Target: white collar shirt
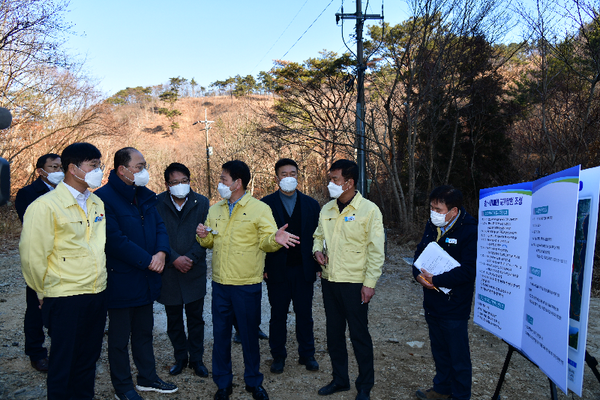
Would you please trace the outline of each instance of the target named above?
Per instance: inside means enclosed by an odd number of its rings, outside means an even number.
[[[83,210],[87,217],[87,206],[86,204],[87,200],[91,194],[91,192],[87,189],[82,193],[67,184],[63,182],[66,187],[74,197],[79,205]]]

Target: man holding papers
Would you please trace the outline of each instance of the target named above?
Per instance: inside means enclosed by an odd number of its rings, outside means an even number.
[[[435,242],[460,265],[435,276],[425,269],[420,270],[413,266],[413,276],[423,287],[425,317],[428,325],[432,353],[436,368],[436,374],[433,380],[433,387],[427,390],[418,390],[415,395],[420,399],[470,399],[472,371],[468,339],[468,320],[470,316],[476,273],[477,235],[477,221],[466,212],[462,205],[463,196],[459,190],[451,186],[442,186],[433,190],[430,196],[431,219],[427,223],[423,237],[416,250],[415,259],[416,261],[429,243]],[[438,288],[445,288],[450,290],[447,294]]]

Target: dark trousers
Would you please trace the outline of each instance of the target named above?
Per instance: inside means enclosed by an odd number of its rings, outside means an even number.
[[[365,390],[370,391],[374,384],[374,368],[373,345],[368,329],[368,304],[361,304],[361,297],[362,283],[340,283],[332,282],[322,279],[322,285],[323,299],[326,317],[326,324],[327,344],[332,366],[334,382],[340,385],[349,385],[348,362],[348,355],[346,345],[346,324],[348,325],[351,341],[359,369],[359,373],[355,383],[357,390]]]
[[[433,388],[437,393],[452,395],[452,399],[466,400],[470,399],[471,395],[472,365],[471,365],[468,334],[468,320],[447,320],[439,318],[426,314],[426,321],[428,325],[430,338],[432,355],[434,359],[436,370],[436,374],[433,380]]]
[[[100,355],[106,320],[106,296],[103,292],[98,294],[86,294],[62,297],[45,298],[42,308],[44,322],[52,339],[47,380],[47,400],[90,400],[94,398],[94,387],[96,363]]]
[[[138,370],[137,383],[141,385],[150,385],[158,379],[155,366],[152,341],[153,322],[153,304],[143,306],[117,309],[109,309],[108,356],[110,367],[111,380],[116,393],[123,393],[134,389],[130,366],[128,346],[131,337],[131,350],[134,362]]]
[[[204,350],[203,344],[204,340],[204,330],[205,324],[202,317],[203,311],[204,297],[191,303],[185,304],[185,311],[188,333],[186,338],[183,313],[184,305],[169,305],[164,307],[167,315],[167,332],[174,349],[174,357],[176,361],[188,360],[192,362],[202,361]]]
[[[212,365],[213,373],[213,380],[220,390],[232,384],[233,377],[232,372],[231,349],[232,322],[234,314],[237,319],[245,366],[244,378],[246,385],[255,387],[263,383],[263,375],[259,372],[260,352],[258,340],[258,332],[260,321],[262,284],[244,285],[223,285],[212,281],[212,297],[213,333],[214,339]]]
[[[26,288],[26,310],[24,318],[25,350],[25,354],[30,357],[30,361],[37,361],[47,357],[47,350],[43,345],[45,340],[45,336],[43,328],[43,321],[42,312],[39,307],[39,301],[36,292],[28,286]]]
[[[286,358],[287,354],[286,348],[287,332],[286,324],[290,302],[293,301],[293,307],[296,317],[296,337],[298,344],[298,353],[300,357],[312,357],[315,353],[312,311],[312,303],[314,290],[313,282],[307,282],[304,278],[302,266],[283,266],[280,268],[286,268],[287,278],[284,282],[271,282],[267,279],[268,296],[271,307],[271,317],[269,327],[269,341],[272,357],[277,358]]]

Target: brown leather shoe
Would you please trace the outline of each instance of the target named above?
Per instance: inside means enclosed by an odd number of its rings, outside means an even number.
[[[449,399],[451,395],[447,395],[441,394],[433,390],[433,388],[424,391],[420,390],[419,389],[416,393],[416,397],[419,399],[425,400],[434,399]]]
[[[44,358],[36,361],[31,361],[31,366],[35,369],[40,372],[48,372],[48,368],[49,362],[48,358]]]

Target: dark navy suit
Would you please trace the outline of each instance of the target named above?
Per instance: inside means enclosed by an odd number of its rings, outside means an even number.
[[[278,228],[289,222],[288,231],[300,237],[300,245],[289,249],[283,248],[273,253],[267,253],[265,263],[266,280],[271,310],[269,341],[272,357],[277,358],[286,358],[287,352],[285,347],[287,334],[286,325],[289,306],[292,301],[296,318],[296,336],[298,343],[298,352],[300,357],[311,357],[315,354],[312,312],[313,286],[316,279],[316,274],[321,268],[312,256],[313,234],[317,227],[320,208],[318,202],[310,197],[298,191],[295,207],[292,216],[288,214],[281,200],[281,193],[278,191],[261,199],[270,206]]]
[[[43,322],[42,313],[39,307],[39,301],[36,292],[28,286],[26,288],[26,310],[24,320],[25,346],[25,354],[30,357],[30,360],[34,362],[43,359],[47,357],[47,349],[43,347],[45,336],[43,329]],[[15,208],[22,223],[23,217],[28,206],[39,197],[51,191],[44,181],[40,177],[31,184],[24,187],[18,191],[15,201]]]
[[[110,174],[108,183],[95,192],[104,202],[106,211],[106,251],[108,275],[107,291],[109,315],[108,354],[112,383],[117,393],[125,393],[134,389],[130,366],[128,344],[131,340],[131,352],[138,371],[137,381],[138,385],[149,386],[158,379],[152,345],[153,315],[153,302],[160,296],[162,280],[160,274],[148,269],[153,255],[160,251],[166,252],[166,263],[170,254],[169,238],[164,224],[157,210],[157,195],[147,188],[128,185],[121,180],[113,169]]]

